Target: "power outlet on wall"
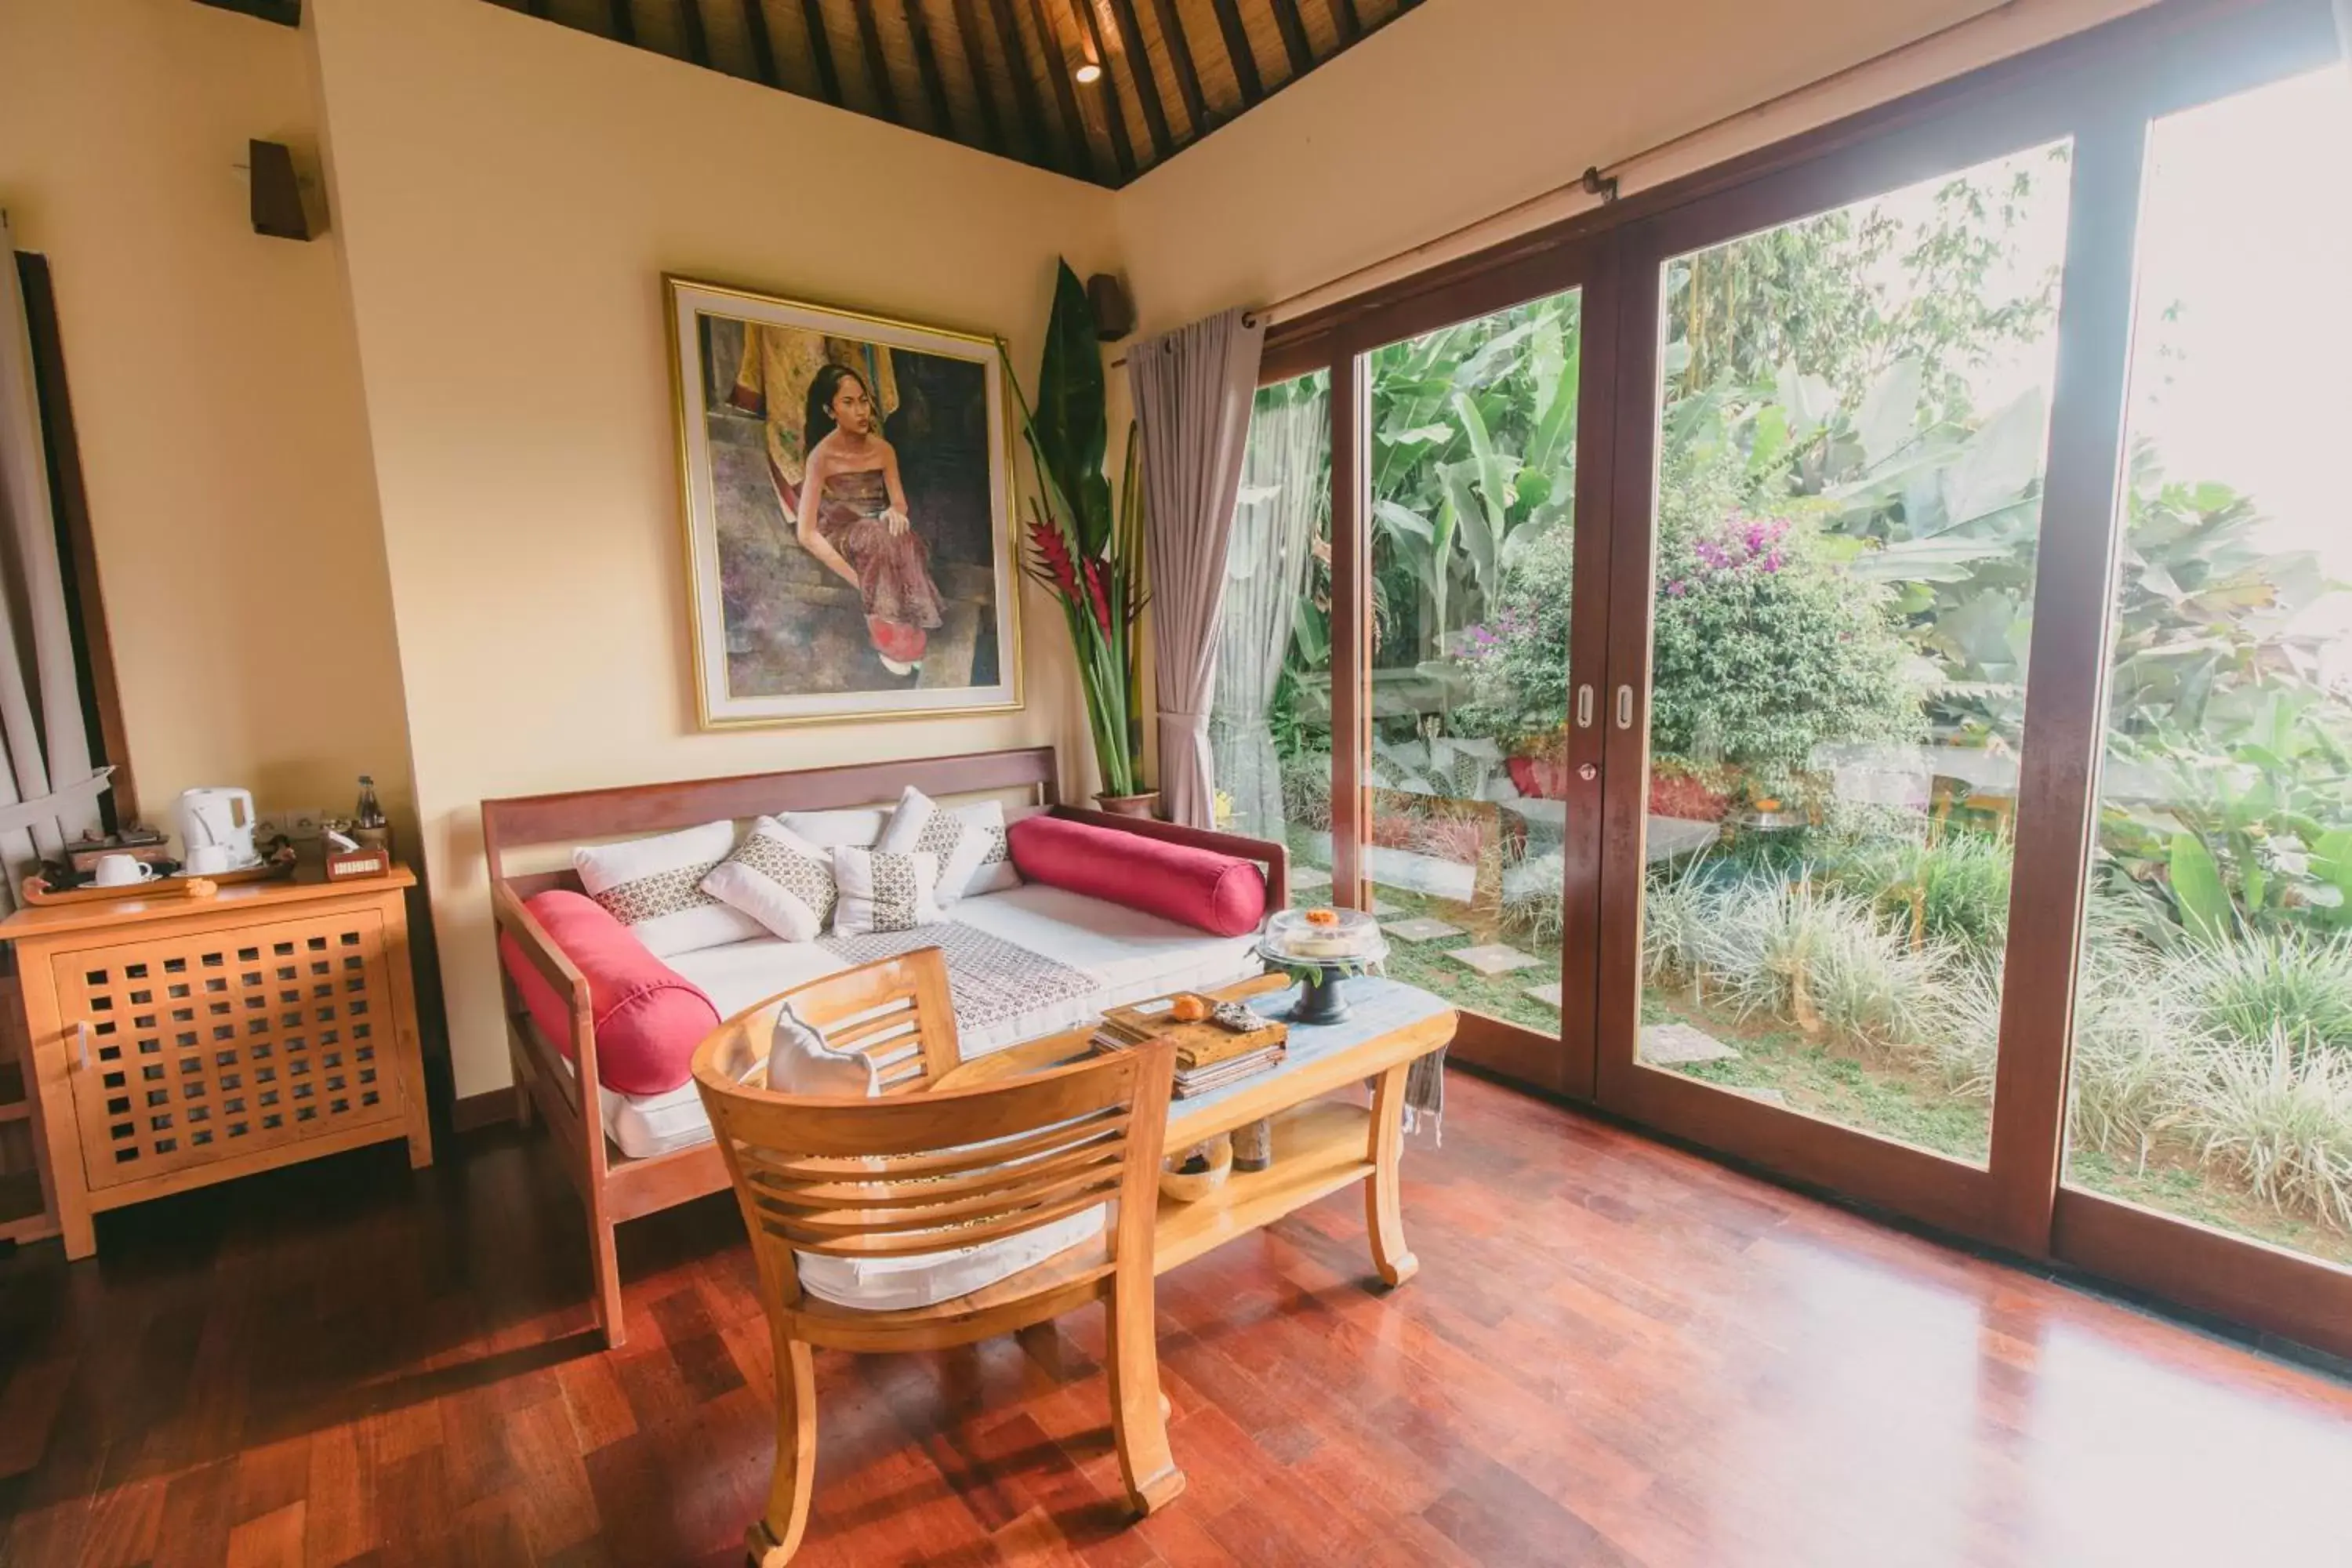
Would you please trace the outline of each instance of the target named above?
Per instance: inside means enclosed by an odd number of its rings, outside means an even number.
[[[299,842],[317,840],[321,837],[321,820],[324,815],[320,807],[285,807],[278,814],[288,837]]]
[[[265,846],[287,832],[288,814],[280,810],[261,808],[256,817],[256,844]]]

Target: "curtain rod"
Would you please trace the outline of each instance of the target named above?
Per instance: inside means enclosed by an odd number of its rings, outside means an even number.
[[[1271,326],[1353,297],[1382,284],[1602,206],[1631,190],[1647,189],[1690,173],[2045,42],[2146,7],[2152,0],[2000,0],[1988,9],[1617,160],[1587,169],[1573,179],[1388,257],[1255,309],[1249,314]],[[1906,80],[1901,68],[2006,27],[2024,35],[1957,60],[1938,59],[1937,69]],[[1819,115],[1797,124],[1777,124],[1784,115],[1859,86],[1861,101],[1828,106]],[[1748,124],[1760,127],[1755,137],[1736,142],[1722,133]],[[1113,369],[1128,363],[1121,353]]]

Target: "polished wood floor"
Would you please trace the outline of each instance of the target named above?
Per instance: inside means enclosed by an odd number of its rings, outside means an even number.
[[[1107,1423],[1098,1310],[1070,1319],[1050,1341],[894,1359],[820,1355],[822,1455],[807,1564],[1306,1564],[2030,1565],[2352,1564],[2352,1387],[1865,1221],[1459,1075],[1444,1146],[1409,1151],[1406,1218],[1423,1273],[1394,1294],[1370,1284],[1360,1200],[1349,1194],[1189,1265],[1160,1281],[1163,1362],[1188,1494],[1141,1526],[1122,1519]],[[726,1200],[641,1224],[624,1245],[633,1341],[608,1356],[583,1334],[587,1274],[575,1204],[543,1142],[479,1133],[426,1173],[380,1150],[160,1203],[101,1222],[100,1261],[68,1268],[52,1243],[0,1258],[0,1561],[11,1564],[734,1563],[772,1454],[766,1336]]]

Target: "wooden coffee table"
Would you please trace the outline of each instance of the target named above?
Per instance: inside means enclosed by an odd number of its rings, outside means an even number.
[[[1413,1061],[1445,1046],[1454,1035],[1458,1015],[1438,998],[1396,982],[1370,978],[1355,982],[1358,999],[1348,1022],[1321,1027],[1293,1026],[1289,1058],[1281,1068],[1206,1096],[1171,1102],[1165,1148],[1171,1153],[1265,1118],[1272,1120],[1274,1161],[1262,1172],[1235,1171],[1218,1188],[1191,1204],[1160,1198],[1155,1240],[1155,1272],[1163,1272],[1352,1184],[1367,1182],[1367,1224],[1374,1266],[1386,1285],[1401,1285],[1418,1269],[1402,1227],[1399,1165],[1407,1075]],[[1088,1054],[1092,1026],[1039,1038],[964,1062],[933,1082],[933,1090],[968,1088],[1060,1065]],[[1219,998],[1256,999],[1291,987],[1282,976],[1265,976],[1208,993]],[[1376,1081],[1370,1108],[1323,1097],[1369,1079]]]

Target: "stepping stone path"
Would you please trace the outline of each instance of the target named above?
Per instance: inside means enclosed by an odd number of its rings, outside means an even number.
[[[1526,994],[1544,1005],[1557,1007],[1563,1004],[1562,983],[1554,982],[1523,988]]]
[[[1376,918],[1384,920],[1403,912],[1399,907],[1375,897],[1372,902],[1370,911]]]
[[[1462,929],[1427,916],[1387,922],[1382,929],[1391,935],[1409,942],[1421,942],[1464,935]]]
[[[1653,1067],[1672,1067],[1699,1064],[1738,1058],[1742,1053],[1685,1023],[1644,1026],[1640,1032],[1641,1062]]]
[[[1331,885],[1332,878],[1328,871],[1307,866],[1295,866],[1290,868],[1289,879],[1294,890],[1326,888]]]
[[[1538,965],[1542,961],[1529,954],[1504,944],[1488,944],[1448,952],[1444,956],[1459,962],[1480,973],[1490,977],[1517,970]]]

